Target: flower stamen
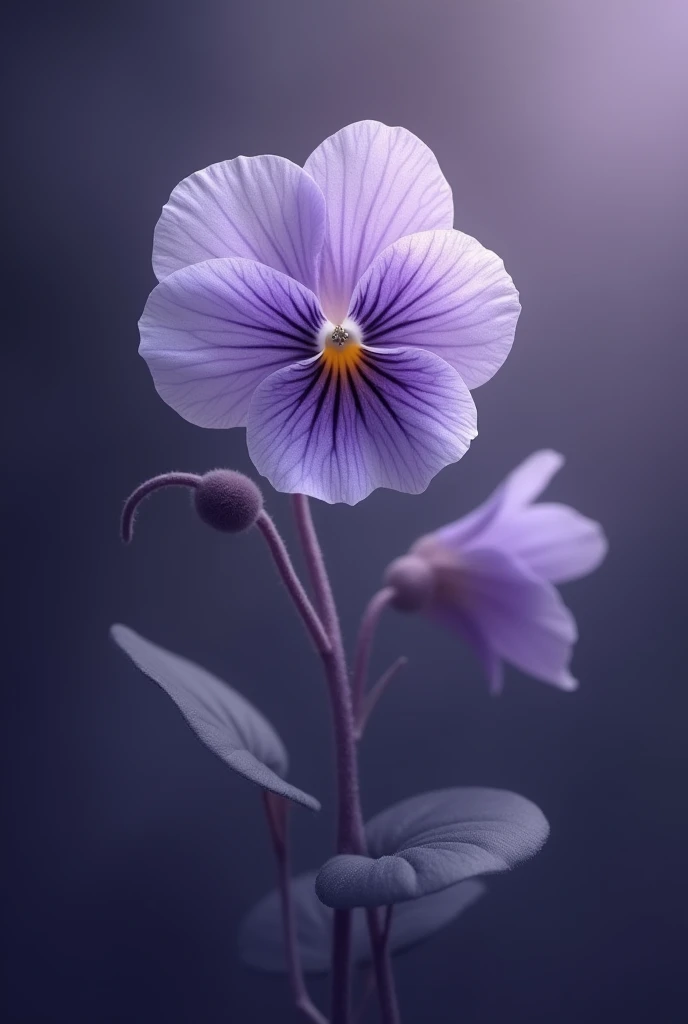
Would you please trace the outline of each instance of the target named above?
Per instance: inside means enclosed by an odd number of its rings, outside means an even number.
[[[335,325],[328,322],[321,333],[321,350],[322,358],[328,368],[336,373],[349,371],[358,365],[362,351],[360,333],[356,326],[350,320],[344,323]]]

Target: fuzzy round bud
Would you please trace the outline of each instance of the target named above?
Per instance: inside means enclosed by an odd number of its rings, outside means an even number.
[[[384,584],[395,589],[395,595],[391,601],[392,606],[399,610],[410,612],[421,610],[430,600],[434,586],[434,574],[431,565],[423,559],[415,555],[406,555],[396,559],[387,567],[384,578]]]
[[[263,508],[263,499],[260,489],[250,478],[234,470],[217,469],[209,472],[201,477],[194,491],[193,500],[198,515],[206,524],[222,532],[237,533],[246,530],[255,523]]]

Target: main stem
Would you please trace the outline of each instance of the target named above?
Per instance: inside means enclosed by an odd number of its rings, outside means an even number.
[[[314,526],[307,496],[294,495],[294,507],[297,525],[316,599],[316,606],[331,645],[331,651],[321,653],[329,688],[334,730],[338,803],[337,820],[337,853],[366,854],[366,845],[360,799],[355,725],[351,691],[339,618],[323,555]],[[334,911],[332,973],[332,1024],[349,1024],[351,1008],[351,911]],[[377,912],[373,911],[368,917],[374,967],[384,1024],[400,1024],[386,935],[379,929]],[[376,619],[391,596],[385,591]]]
[[[297,526],[316,600],[316,605],[331,645],[331,651],[321,653],[329,690],[335,745],[337,797],[337,853],[365,854],[366,846],[361,809],[353,712],[346,660],[338,615],[324,560],[313,522],[307,497],[303,495],[294,495],[294,508]],[[332,975],[332,1024],[349,1024],[351,1005],[351,911],[334,911]]]
[[[312,519],[307,497],[303,495],[294,495],[294,504],[297,526],[315,593],[317,609],[331,645],[330,652],[321,652],[329,689],[334,728],[338,798],[337,831],[337,853],[365,853],[366,846],[361,809],[353,712],[346,660],[338,615],[324,560]]]

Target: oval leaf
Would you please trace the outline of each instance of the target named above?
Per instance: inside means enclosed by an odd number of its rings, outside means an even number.
[[[484,883],[470,879],[444,890],[398,906],[392,918],[389,942],[391,953],[399,953],[421,942],[449,923],[475,902],[485,891]],[[332,919],[333,912],[318,899],[315,890],[316,871],[292,879],[292,894],[296,924],[297,939],[303,969],[308,973],[324,973],[330,970]],[[286,973],[280,899],[277,890],[273,890],[256,905],[245,918],[240,931],[239,942],[242,959],[249,966],[269,972]],[[356,910],[353,916],[352,939],[352,956],[354,964],[363,965],[372,961],[366,916],[362,910]]]
[[[171,697],[197,736],[233,770],[265,789],[292,800],[313,810],[321,807],[316,799],[283,780],[288,766],[287,752],[274,729],[258,710],[236,691],[196,664],[145,639],[124,625],[116,624],[111,629],[112,638],[142,672],[158,684]]]
[[[339,855],[326,862],[316,878],[316,894],[328,906],[339,909],[388,905],[438,892],[460,881],[479,875],[507,870],[538,852],[547,838],[549,827],[543,813],[524,797],[505,791],[477,788],[454,788],[423,794],[399,803],[373,818],[366,827],[370,856]]]

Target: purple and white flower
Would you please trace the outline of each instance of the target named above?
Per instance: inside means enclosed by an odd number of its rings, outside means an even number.
[[[476,410],[469,391],[488,380],[503,363],[511,347],[520,308],[517,293],[502,261],[472,238],[453,229],[452,193],[431,150],[407,130],[366,120],[343,129],[318,146],[302,168],[278,156],[241,157],[216,164],[189,176],[174,189],[155,230],[153,265],[159,280],[140,319],[141,349],[162,398],[191,423],[212,428],[246,427],[249,452],[256,467],[278,490],[303,493],[331,502],[357,503],[378,486],[420,493],[440,469],[462,457],[476,433]]]
[[[602,563],[607,551],[607,541],[600,525],[564,504],[534,503],[565,460],[560,454],[545,449],[532,455],[510,473],[483,505],[459,520],[417,541],[406,555],[391,564],[385,580],[398,590],[397,605],[408,610],[421,610],[440,623],[456,631],[474,648],[484,667],[492,692],[500,693],[503,686],[503,662],[508,661],[529,675],[565,690],[574,690],[578,684],[568,669],[577,633],[576,622],[553,585],[588,575]]]

